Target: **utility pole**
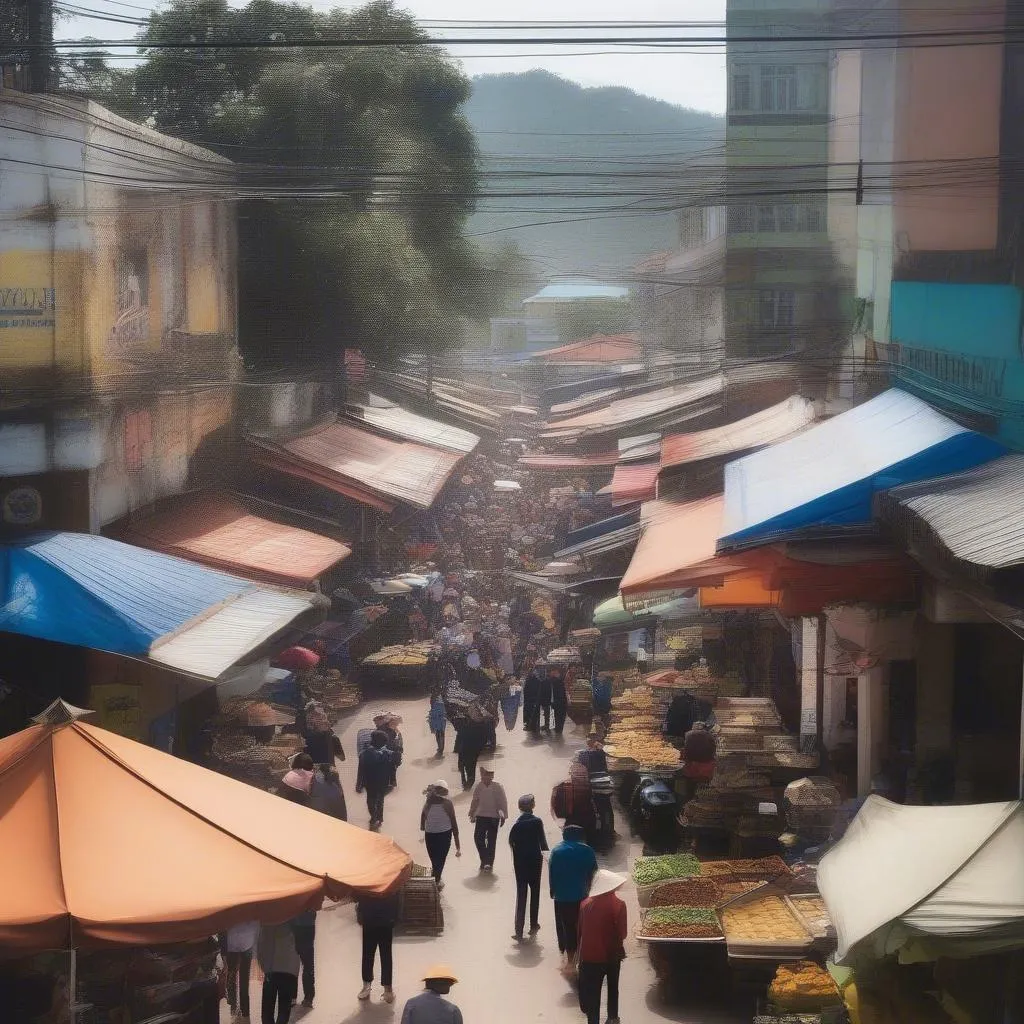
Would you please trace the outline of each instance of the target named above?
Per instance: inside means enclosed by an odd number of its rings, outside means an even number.
[[[34,93],[43,93],[52,91],[53,30],[53,0],[27,0],[28,70],[28,91]]]

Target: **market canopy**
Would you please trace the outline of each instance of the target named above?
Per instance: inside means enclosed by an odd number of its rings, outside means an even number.
[[[837,960],[845,960],[855,948],[879,957],[898,953],[903,961],[975,955],[1024,947],[1024,805],[1018,802],[947,806],[901,806],[874,795],[868,798],[840,843],[821,860],[816,880],[838,934]]]
[[[688,596],[680,597],[632,610],[624,606],[621,596],[617,595],[604,601],[595,608],[592,621],[594,626],[600,629],[640,622],[649,618],[679,619],[698,614],[699,608],[696,597]]]
[[[119,539],[132,544],[184,558],[260,581],[300,588],[309,587],[319,576],[351,554],[351,549],[340,542],[310,531],[279,523],[251,514],[241,501],[224,492],[204,492],[191,496],[156,514],[134,521],[119,534]]]
[[[316,606],[318,598],[311,594],[261,585],[181,559],[99,536],[73,533],[35,534],[0,547],[0,630],[132,657],[145,658],[177,670],[213,680],[226,670]]]
[[[471,453],[479,443],[480,437],[472,432],[414,413],[377,396],[372,396],[368,404],[351,406],[347,414],[355,420],[362,422],[379,432],[399,439],[411,441],[463,455]]]
[[[656,496],[659,467],[657,461],[643,463],[620,463],[615,467],[611,482],[597,493],[611,495],[613,507],[621,506],[650,500]]]
[[[25,955],[50,949],[171,943],[209,936],[249,919],[278,922],[319,907],[322,899],[386,894],[404,881],[412,860],[393,841],[79,720],[82,712],[57,701],[29,728],[0,741],[0,863],[5,895],[0,907],[0,944],[8,953]]]
[[[871,525],[873,495],[902,484],[971,468],[991,460],[1006,451],[1000,443],[959,425],[914,396],[893,388],[877,397],[782,442],[731,462],[725,467],[725,511],[719,551],[766,543],[781,536],[842,530]]]

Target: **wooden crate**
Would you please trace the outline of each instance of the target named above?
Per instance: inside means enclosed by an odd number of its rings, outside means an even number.
[[[403,888],[400,903],[399,928],[408,933],[440,935],[444,927],[444,919],[437,885],[432,876],[410,877]]]

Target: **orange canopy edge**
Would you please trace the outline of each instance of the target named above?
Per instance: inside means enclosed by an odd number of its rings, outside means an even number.
[[[412,869],[411,858],[388,837],[371,833],[79,720],[77,716],[45,720],[54,711],[77,711],[58,701],[32,727],[0,740],[0,874],[5,881],[0,910],[0,948],[6,956],[19,956],[52,949],[173,943],[203,938],[246,920],[279,922],[320,906],[322,900],[386,894],[402,884]]]

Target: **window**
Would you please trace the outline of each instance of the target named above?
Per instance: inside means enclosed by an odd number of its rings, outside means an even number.
[[[795,320],[795,292],[788,290],[766,290],[759,293],[758,298],[758,325],[762,328],[770,329],[793,327]]]
[[[740,233],[751,232],[755,230],[755,204],[743,203],[729,207],[728,218],[729,231],[733,233]]]
[[[826,214],[824,202],[817,200],[812,201],[749,204],[736,204],[729,211],[729,231],[736,233],[750,232],[773,233],[786,233],[799,232],[820,233],[826,230]]]
[[[731,75],[730,85],[729,110],[748,111],[754,109],[753,102],[752,76],[750,71],[738,71]]]
[[[774,232],[776,229],[775,207],[771,204],[760,204],[757,208],[757,230],[760,232]]]
[[[767,112],[787,112],[797,109],[797,73],[795,65],[766,65],[761,68],[760,110]]]

